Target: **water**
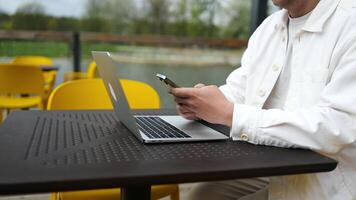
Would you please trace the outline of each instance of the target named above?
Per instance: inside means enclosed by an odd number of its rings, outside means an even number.
[[[221,85],[225,83],[226,78],[229,74],[229,73],[235,69],[235,67],[227,66],[205,66],[174,65],[172,66],[168,65],[164,65],[150,64],[152,65],[144,64],[129,64],[117,63],[117,67],[118,73],[120,78],[131,79],[141,81],[147,83],[157,90],[161,98],[162,104],[162,108],[174,108],[175,104],[171,96],[167,92],[166,86],[155,77],[156,73],[164,74],[174,81],[182,87],[189,87],[193,86],[198,83]],[[71,60],[67,59],[55,59],[54,61],[56,65],[60,66],[60,71],[59,69],[56,85],[61,84],[63,75],[66,71],[72,71],[72,64]],[[82,63],[82,70],[85,71],[89,60],[83,60]]]

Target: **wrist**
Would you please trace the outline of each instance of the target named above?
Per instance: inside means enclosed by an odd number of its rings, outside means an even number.
[[[232,125],[233,112],[234,108],[234,104],[232,102],[228,102],[227,107],[227,108],[224,113],[225,114],[224,116],[224,120],[223,125],[225,125],[229,127],[233,126]]]

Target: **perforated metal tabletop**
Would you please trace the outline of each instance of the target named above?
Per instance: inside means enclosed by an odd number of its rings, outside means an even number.
[[[159,184],[205,181],[305,173],[330,171],[336,167],[336,161],[307,150],[296,150],[252,145],[247,143],[227,141],[161,144],[143,144],[139,141],[122,126],[112,111],[19,111],[11,114],[0,128],[0,194],[20,194],[87,189],[121,187],[127,192],[147,189],[150,185]],[[173,111],[165,110],[158,111],[138,111],[143,114],[172,114]],[[227,134],[229,130],[225,127],[219,126],[212,127]]]

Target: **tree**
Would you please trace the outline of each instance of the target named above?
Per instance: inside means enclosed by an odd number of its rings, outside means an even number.
[[[190,22],[188,26],[188,34],[192,36],[213,36],[211,28],[213,25],[214,10],[212,9],[209,10],[210,4],[214,2],[216,0],[190,0]]]
[[[0,29],[9,30],[11,30],[13,25],[12,26],[12,21],[11,16],[2,11],[0,11]]]
[[[13,29],[34,30],[47,30],[48,21],[49,19],[44,10],[45,10],[43,5],[38,2],[28,2],[21,5],[20,6],[16,11],[14,16],[13,17]]]
[[[165,33],[166,24],[167,24],[169,16],[169,0],[147,0],[148,6],[147,18],[151,24],[152,28],[152,33],[160,34]]]
[[[132,17],[135,12],[133,4],[131,0],[88,0],[86,6],[86,11],[85,15],[83,19],[83,25],[85,30],[94,31],[116,32],[123,33],[129,33],[130,25],[132,21]]]
[[[249,38],[250,26],[250,18],[251,2],[249,1],[234,1],[225,11],[225,13],[227,13],[229,19],[230,19],[226,26],[222,28],[222,36],[225,37],[233,37],[243,39],[247,39]]]
[[[82,20],[81,28],[86,31],[105,32],[110,32],[111,28],[108,22],[104,19],[105,13],[104,6],[102,5],[108,1],[106,0],[88,0],[86,6],[86,12]]]
[[[102,17],[104,11],[103,8],[103,2],[107,2],[104,0],[87,0],[86,7],[86,11],[84,15],[84,17],[89,18],[98,18]]]
[[[44,6],[37,1],[22,4],[13,16],[6,14],[0,12],[0,28],[8,30],[15,29],[20,30],[47,30],[70,31],[112,32],[114,33],[131,35],[134,34],[160,34],[193,37],[232,37],[245,39],[249,38],[250,11],[251,1],[239,0],[139,0],[87,0],[86,5],[86,11],[83,17],[79,19],[68,17],[57,17],[46,15]]]
[[[41,15],[45,15],[45,9],[43,5],[41,3],[37,2],[26,2],[22,4],[21,4],[17,10],[16,9],[16,13],[26,14]]]
[[[171,33],[179,36],[183,36],[187,35],[188,20],[188,5],[187,0],[179,0],[177,4],[176,9],[174,13],[175,15],[175,19],[174,17],[175,23],[172,25],[173,33]]]
[[[55,30],[62,31],[79,31],[80,29],[80,20],[72,17],[58,17],[60,18],[55,18],[57,22],[57,29]]]
[[[107,14],[104,18],[108,20],[113,27],[113,31],[119,33],[123,34],[127,34],[132,33],[131,27],[131,23],[133,23],[133,19],[135,18],[136,8],[132,0],[108,0],[108,2],[103,6],[105,6],[106,14]]]

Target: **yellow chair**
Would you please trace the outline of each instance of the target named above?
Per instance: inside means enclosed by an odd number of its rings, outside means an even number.
[[[102,80],[100,79],[81,79],[83,80],[78,80],[66,82],[58,86],[52,93],[49,98],[47,110],[51,110],[86,109],[112,109],[113,107]],[[128,100],[130,107],[134,109],[160,109],[160,98],[158,94],[152,87],[145,83],[133,80],[120,80]]]
[[[95,61],[92,61],[88,66],[87,74],[87,78],[97,78],[99,77],[97,69],[97,65]]]
[[[87,72],[68,72],[64,74],[63,78],[63,82],[65,82],[75,80],[83,79],[94,78],[98,78],[99,76],[98,77],[97,67],[95,61],[93,61],[89,63],[87,70]]]
[[[2,122],[3,118],[3,111],[4,110],[0,109],[0,124]]]
[[[32,66],[25,65],[5,64],[0,64],[0,110],[3,109],[11,110],[12,109],[19,109],[37,107],[41,109],[43,108],[42,102],[44,94],[44,81],[43,77],[42,72],[39,68]]]
[[[12,62],[14,64],[28,65],[35,66],[53,66],[53,62],[50,58],[42,56],[18,56],[17,58],[16,56]],[[53,70],[49,71],[43,72],[44,80],[45,94],[44,105],[46,105],[46,101],[52,90],[54,86],[56,78],[57,72],[56,70]]]
[[[112,105],[102,80],[100,79],[83,79],[81,80],[70,81],[62,84],[56,88],[50,96],[47,108],[49,110],[59,110],[74,109],[79,110],[86,109],[112,109]],[[131,80],[120,80],[128,100],[130,108],[135,109],[160,109],[160,98],[157,92],[150,86],[142,82]],[[86,199],[109,200],[116,200],[120,198],[120,189],[102,189],[98,190],[75,191],[71,192],[59,192],[51,194],[51,200],[82,200]],[[170,196],[171,200],[179,200],[179,190],[178,185],[174,184],[175,185],[168,185],[152,186],[152,192],[151,199],[157,199]]]
[[[39,66],[43,65],[44,66],[52,66],[53,64],[53,60],[47,57],[41,56],[18,56],[17,58],[16,56],[12,62],[12,63],[17,64],[26,64]]]

